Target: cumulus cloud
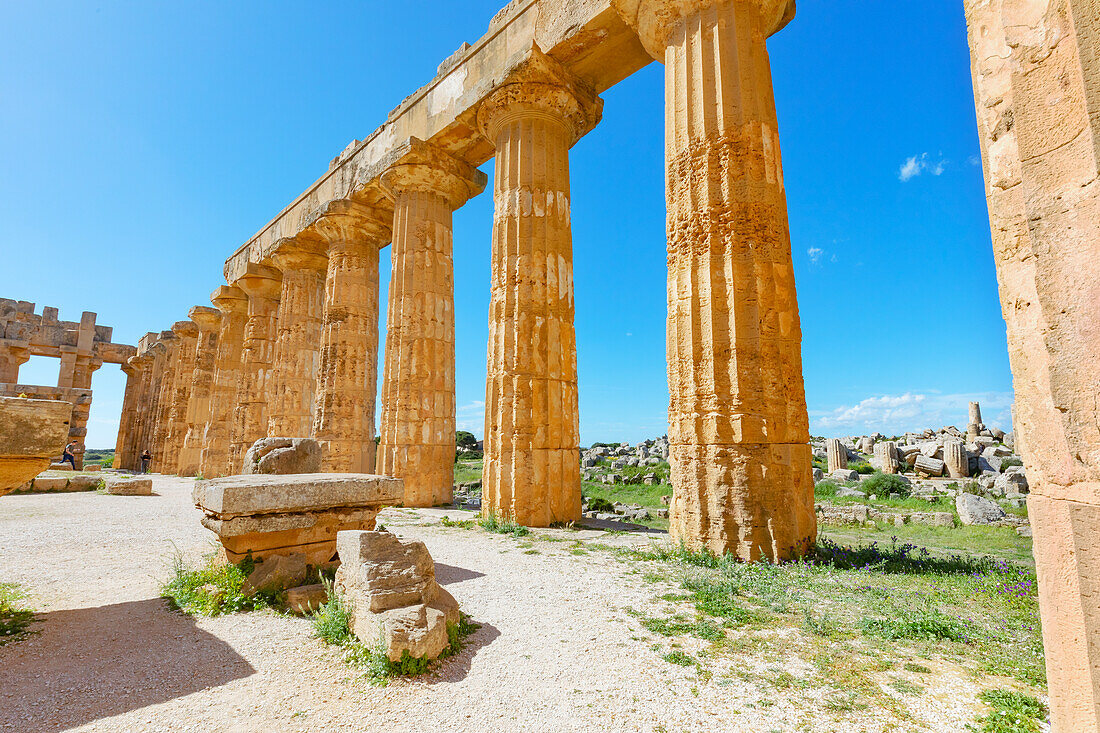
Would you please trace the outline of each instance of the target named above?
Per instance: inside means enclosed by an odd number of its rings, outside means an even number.
[[[933,160],[927,152],[919,155],[910,157],[900,166],[898,176],[900,181],[906,182],[925,173],[929,173],[935,176],[940,176],[945,172],[948,162],[941,157],[937,160]]]
[[[1010,409],[1013,397],[1011,392],[996,392],[953,394],[907,392],[899,395],[884,395],[869,397],[853,405],[843,405],[830,410],[811,411],[811,423],[816,434],[841,435],[877,432],[892,435],[951,425],[964,429],[967,421],[969,401],[980,402],[985,423],[1008,430],[1011,426]]]
[[[816,265],[819,264],[825,253],[823,249],[816,247],[812,247],[807,250],[807,252],[812,264]]]
[[[484,415],[485,409],[485,405],[484,401],[475,401],[456,408],[456,428],[460,430],[464,430],[472,433],[476,436],[481,437],[485,427],[485,420]]]

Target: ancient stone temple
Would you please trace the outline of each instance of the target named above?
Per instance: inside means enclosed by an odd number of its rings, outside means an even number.
[[[68,431],[69,439],[79,444],[74,452],[77,468],[83,467],[84,444],[92,401],[91,381],[93,373],[105,363],[119,364],[127,375],[127,391],[136,377],[127,361],[135,354],[134,346],[112,343],[112,327],[96,325],[96,313],[84,312],[79,322],[60,321],[57,308],[44,307],[41,314],[35,314],[35,303],[0,299],[0,396],[16,397],[24,395],[30,398],[68,402],[73,406]],[[61,359],[57,386],[19,384],[19,367],[32,356],[46,356]]]
[[[212,477],[238,473],[246,448],[261,437],[314,438],[323,446],[323,471],[384,472],[405,480],[409,505],[431,505],[449,499],[455,411],[453,279],[452,213],[486,186],[480,165],[495,168],[487,360],[483,510],[535,526],[577,519],[580,511],[579,439],[569,150],[602,119],[601,93],[655,60],[665,65],[669,434],[674,494],[670,511],[672,540],[748,560],[793,558],[810,549],[816,537],[807,411],[801,365],[801,331],[789,236],[779,131],[766,40],[794,19],[794,0],[515,0],[493,18],[485,35],[443,61],[434,78],[398,105],[377,130],[347,146],[320,177],[227,259],[211,310],[192,311],[191,322],[141,339],[120,442],[123,465],[134,465],[142,448],[154,446],[163,467]],[[1018,432],[1036,482],[1031,496],[1055,721],[1065,731],[1076,721],[1100,727],[1100,592],[1095,547],[1100,526],[1100,408],[1098,206],[1097,191],[1100,91],[1095,0],[965,0],[993,236],[1017,393]],[[389,244],[391,274],[386,351],[379,353],[379,252]],[[898,470],[896,445],[875,443],[875,462],[888,473]],[[966,471],[956,450],[948,471]]]

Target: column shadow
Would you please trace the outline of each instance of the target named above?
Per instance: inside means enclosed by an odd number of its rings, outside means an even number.
[[[0,648],[0,728],[35,733],[52,733],[160,703],[252,675],[256,670],[227,643],[198,627],[190,616],[171,611],[164,599],[150,599],[96,607],[39,614],[34,628],[39,635]]]
[[[464,568],[435,562],[435,576],[438,583],[445,586],[483,577],[484,573],[479,572]]]

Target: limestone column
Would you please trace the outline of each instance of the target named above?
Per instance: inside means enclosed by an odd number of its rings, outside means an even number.
[[[245,273],[234,284],[248,296],[249,306],[242,351],[242,364],[236,399],[233,432],[230,444],[230,474],[239,473],[244,454],[255,441],[267,435],[267,411],[269,399],[281,281],[281,274],[275,268],[249,263]]]
[[[136,404],[142,376],[141,370],[132,364],[134,356],[126,363],[121,365],[121,369],[127,377],[119,423],[113,464],[113,468],[124,468],[129,462],[128,451],[131,435],[136,419]]]
[[[241,367],[244,337],[248,312],[248,298],[241,289],[230,286],[222,286],[212,294],[211,301],[222,314],[215,359],[215,371],[209,418],[203,430],[200,474],[208,479],[228,475],[232,470],[230,459],[230,443],[237,396],[237,385]]]
[[[139,457],[144,447],[142,443],[143,432],[148,415],[148,395],[153,357],[151,352],[147,351],[130,358],[128,365],[135,370],[137,377],[133,405],[132,422],[128,430],[123,457],[116,467],[135,471],[139,466]]]
[[[157,391],[151,436],[152,470],[158,473],[167,473],[168,458],[165,452],[170,421],[171,396],[174,390],[174,381],[178,366],[178,338],[173,331],[165,331],[160,333],[159,342],[164,348],[164,353],[157,355],[160,363],[157,367],[160,373],[156,387]]]
[[[1028,511],[1032,527],[1053,731],[1100,731],[1100,432],[1100,356],[1100,144],[1099,9],[1096,0],[1019,0],[965,0],[976,102],[993,244],[1015,392],[1015,429],[1030,484]]]
[[[323,447],[322,470],[326,472],[373,473],[376,451],[374,435],[377,376],[379,276],[378,271],[379,247],[391,237],[389,223],[384,213],[349,201],[336,201],[329,204],[314,222],[314,227],[327,243],[326,291],[313,434]]]
[[[968,417],[967,436],[970,441],[978,436],[982,429],[982,420],[979,402],[969,402]]]
[[[831,439],[826,442],[827,461],[828,473],[847,468],[847,450],[839,439]]]
[[[619,12],[638,32],[647,51],[665,63],[668,238],[668,308],[667,349],[670,398],[670,460],[675,491],[670,511],[671,540],[744,560],[793,558],[809,550],[816,538],[809,430],[802,372],[800,323],[795,287],[777,123],[766,40],[794,16],[794,0],[614,0]]]
[[[216,353],[222,318],[219,309],[202,306],[195,306],[189,310],[189,317],[198,329],[189,396],[185,412],[186,428],[176,472],[181,476],[199,476],[204,432],[211,412]]]
[[[479,125],[496,150],[495,199],[487,369],[485,447],[482,511],[534,527],[579,520],[581,508],[577,366],[574,321],[573,262],[570,210],[569,148],[598,121],[602,104],[594,94],[569,80],[536,50],[528,69],[493,93],[479,110]]]
[[[163,364],[166,347],[158,341],[150,345],[147,351],[139,356],[147,360],[144,367],[145,375],[142,385],[141,412],[140,425],[135,438],[135,455],[138,459],[146,450],[152,452],[153,427],[156,419],[156,403],[159,390],[159,383],[163,370]],[[133,468],[138,468],[140,464],[136,463]]]
[[[966,478],[970,475],[969,468],[969,456],[962,442],[958,441],[947,441],[944,445],[944,460],[949,477],[954,478]]]
[[[327,263],[320,244],[292,239],[283,241],[272,257],[275,265],[282,273],[282,285],[273,371],[271,399],[268,410],[267,436],[300,438],[311,437],[318,371]]]
[[[874,447],[874,457],[876,465],[882,473],[891,474],[898,474],[900,467],[900,463],[895,442],[889,441],[877,443]]]
[[[163,451],[164,457],[161,464],[163,473],[179,474],[179,460],[187,430],[187,414],[193,381],[196,356],[196,347],[200,332],[198,326],[191,320],[175,322],[172,330],[177,336],[176,366],[173,376],[173,384],[168,394],[169,402],[167,417],[168,422]]]
[[[8,383],[13,384],[18,383],[19,367],[30,359],[28,344],[24,342],[5,339],[0,339],[0,383]]]
[[[470,166],[419,143],[415,153],[383,175],[383,184],[392,194],[395,204],[391,251],[392,273],[390,284],[377,472],[404,480],[405,506],[433,506],[451,502],[455,456],[455,336],[452,237],[452,212],[485,187],[484,176]]]
[[[78,395],[75,399],[71,421],[69,437],[78,444],[73,450],[77,470],[81,470],[83,466],[83,458],[92,401],[91,391],[93,374],[102,366],[103,361],[94,355],[78,353],[72,363],[73,367],[71,383],[73,389],[88,391],[84,394]]]

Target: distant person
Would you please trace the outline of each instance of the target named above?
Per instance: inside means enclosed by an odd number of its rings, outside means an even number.
[[[61,462],[63,463],[68,462],[74,471],[76,470],[75,461],[75,450],[78,445],[76,441],[72,441],[64,448]]]
[[[141,463],[141,473],[144,474],[148,472],[148,467],[152,457],[151,453],[146,449],[141,455],[140,459]]]

